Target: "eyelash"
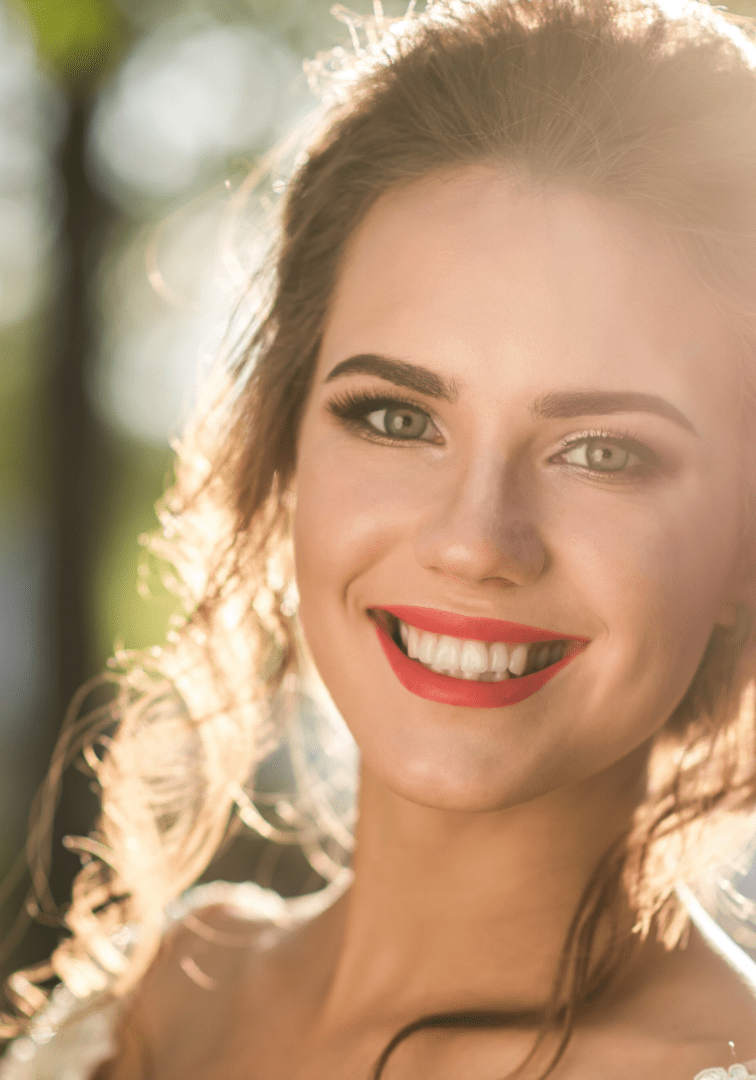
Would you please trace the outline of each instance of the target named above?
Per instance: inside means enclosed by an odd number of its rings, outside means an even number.
[[[577,467],[586,475],[607,480],[636,479],[641,474],[649,474],[659,471],[662,467],[662,462],[658,455],[647,445],[632,437],[628,432],[615,428],[602,428],[585,430],[564,440],[559,449],[549,460],[554,461],[572,449],[592,441],[605,442],[635,454],[641,463],[633,467],[613,472],[598,470],[592,470],[586,467]]]
[[[393,445],[433,441],[425,439],[398,439],[382,433],[373,427],[367,420],[368,414],[383,409],[398,409],[405,408],[414,410],[427,416],[430,423],[434,423],[432,415],[414,400],[393,395],[379,395],[348,391],[328,401],[326,409],[366,438]]]
[[[340,419],[364,437],[391,445],[427,442],[431,440],[393,438],[378,431],[367,421],[367,414],[384,409],[410,408],[426,415],[432,424],[434,418],[415,401],[408,397],[347,391],[329,401],[326,407],[330,413]],[[556,463],[559,458],[570,450],[593,440],[607,442],[636,455],[640,461],[639,465],[614,472],[595,470],[580,466],[573,466],[585,475],[606,480],[636,479],[642,473],[649,474],[659,470],[663,463],[651,448],[632,437],[626,430],[607,428],[585,430],[564,440],[559,449],[549,460]]]

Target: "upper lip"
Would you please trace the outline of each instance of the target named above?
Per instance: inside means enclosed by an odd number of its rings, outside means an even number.
[[[468,616],[443,610],[407,605],[392,605],[374,609],[384,611],[418,629],[463,639],[487,642],[520,643],[573,640],[587,643],[591,639],[580,636],[489,617]]]

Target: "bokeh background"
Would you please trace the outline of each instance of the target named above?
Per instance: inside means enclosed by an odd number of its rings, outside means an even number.
[[[0,879],[7,873],[24,842],[32,799],[44,775],[63,715],[78,686],[102,670],[116,647],[142,648],[162,641],[173,602],[153,578],[149,598],[140,595],[140,535],[156,528],[155,505],[171,476],[171,442],[191,406],[198,377],[220,347],[245,268],[236,237],[230,242],[228,224],[241,185],[265,152],[314,108],[301,61],[350,40],[349,27],[332,14],[330,0],[0,0]],[[89,830],[96,808],[86,780],[75,775],[64,788],[54,847],[52,892],[63,901],[79,860],[62,849],[60,837]],[[46,954],[55,939],[54,929],[36,931],[10,956],[0,948],[0,973]],[[0,940],[6,938],[23,895],[22,887],[0,898]],[[388,1],[386,14],[403,14],[407,0]]]
[[[32,798],[43,776],[65,709],[77,687],[101,670],[116,647],[140,648],[162,641],[172,598],[154,581],[149,599],[139,595],[140,535],[156,527],[154,506],[171,474],[170,438],[178,433],[192,401],[197,379],[221,344],[244,263],[229,257],[226,225],[235,195],[263,153],[314,106],[301,65],[304,58],[349,40],[349,26],[332,14],[330,0],[0,0],[0,879],[23,845]],[[79,861],[61,849],[59,837],[89,829],[95,805],[84,780],[64,790],[53,863],[53,889],[62,900]],[[0,973],[44,954],[54,939],[52,931],[37,931],[11,955],[0,956]],[[6,936],[22,894],[16,891],[0,909],[0,939]],[[386,15],[402,14],[407,0],[384,0]],[[756,16],[756,0],[741,0],[730,9]]]

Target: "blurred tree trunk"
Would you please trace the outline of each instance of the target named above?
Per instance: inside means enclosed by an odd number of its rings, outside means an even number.
[[[41,768],[45,768],[72,696],[93,671],[89,588],[99,494],[104,482],[99,430],[87,395],[88,370],[97,344],[90,286],[111,212],[91,182],[86,163],[86,147],[93,106],[102,74],[116,62],[126,40],[126,26],[112,0],[21,0],[36,36],[38,52],[57,77],[68,108],[60,137],[57,164],[61,211],[57,261],[45,341],[49,374],[47,411],[49,462],[50,615],[54,694],[38,753]],[[69,769],[53,834],[53,863],[49,881],[56,900],[64,904],[80,861],[60,845],[63,835],[90,831],[97,803],[84,776]],[[2,966],[6,972],[48,956],[59,935],[58,930],[35,925]]]
[[[103,478],[97,465],[101,458],[97,427],[88,396],[88,370],[97,344],[90,287],[109,211],[91,183],[86,166],[86,144],[91,112],[91,98],[77,95],[70,99],[67,127],[60,145],[59,174],[64,202],[60,242],[61,280],[51,323],[50,347],[53,432],[52,481],[52,589],[54,633],[55,699],[50,735],[51,747],[71,699],[83,682],[92,676],[90,573],[95,544],[96,508],[100,503]],[[94,805],[83,777],[76,775],[61,808],[55,839],[58,853],[62,835],[89,830]],[[73,856],[56,854],[53,878],[62,875],[63,881],[52,881],[54,894],[64,896],[79,862]]]
[[[87,365],[93,345],[88,293],[92,253],[90,240],[98,233],[104,211],[88,180],[84,159],[89,110],[87,101],[72,101],[66,131],[61,144],[59,173],[65,202],[60,239],[61,282],[51,324],[51,406],[53,430],[51,471],[53,524],[53,561],[52,574],[55,640],[56,713],[60,719],[75,691],[88,675],[87,565],[91,556],[94,471],[96,433],[86,391]]]

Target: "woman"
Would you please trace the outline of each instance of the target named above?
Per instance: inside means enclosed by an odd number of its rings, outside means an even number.
[[[82,993],[115,978],[114,1040],[97,1080],[243,1077],[287,1080],[428,1077],[674,1080],[750,1075],[756,1053],[755,994],[687,918],[701,909],[686,888],[751,835],[756,787],[753,608],[754,376],[756,249],[755,51],[746,33],[698,3],[671,12],[648,2],[517,0],[479,4],[448,2],[393,24],[377,16],[353,59],[340,52],[319,66],[332,91],[325,124],[289,185],[271,300],[209,417],[183,446],[178,485],[164,518],[165,544],[185,584],[186,620],[160,655],[124,674],[120,727],[103,761],[89,755],[103,788],[103,817],[68,918],[73,935],[53,957],[55,971]],[[362,755],[353,880],[290,906],[245,886],[187,914],[159,944],[164,905],[198,877],[225,833],[233,806],[254,815],[242,787],[275,736],[275,707],[307,664],[296,627]],[[334,849],[308,835],[321,869],[334,865]],[[139,928],[130,949],[118,928]]]

